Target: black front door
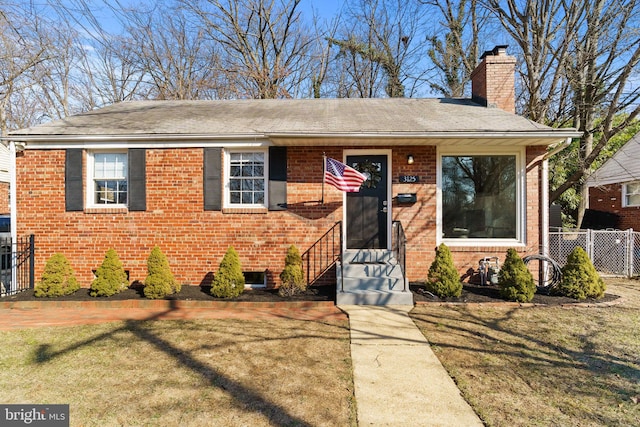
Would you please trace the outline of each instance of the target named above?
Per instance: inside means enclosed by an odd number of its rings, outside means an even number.
[[[359,192],[347,193],[346,198],[346,212],[347,224],[346,228],[347,244],[347,249],[387,249],[387,226],[389,211],[387,196],[387,155],[355,155],[347,156],[346,163],[350,166],[366,175],[368,178],[362,185]]]

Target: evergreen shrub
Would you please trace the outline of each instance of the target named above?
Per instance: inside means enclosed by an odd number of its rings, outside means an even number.
[[[285,266],[280,275],[282,282],[278,292],[282,296],[291,296],[306,291],[307,285],[304,276],[302,265],[302,259],[298,249],[295,245],[291,245],[288,249],[285,259]]]
[[[34,292],[34,296],[39,297],[57,297],[74,293],[81,288],[75,276],[75,274],[67,258],[62,253],[56,253],[46,262],[41,281],[35,287]]]
[[[440,298],[455,297],[460,297],[463,288],[458,271],[454,265],[451,253],[448,247],[443,242],[436,250],[435,258],[429,269],[428,278],[425,284],[426,290],[434,294]]]
[[[96,271],[96,277],[93,281],[90,288],[90,295],[94,297],[106,297],[114,295],[127,288],[129,285],[126,273],[116,251],[111,248],[106,252],[105,257],[101,265]]]
[[[210,292],[214,297],[221,298],[233,298],[242,294],[244,290],[245,281],[238,255],[233,246],[229,247],[220,264],[218,272],[214,276]]]
[[[604,296],[606,285],[596,270],[584,249],[580,247],[577,247],[568,255],[566,264],[562,269],[562,277],[560,283],[552,289],[553,294],[565,296],[581,300],[588,298],[600,298]]]
[[[180,292],[181,286],[175,279],[171,271],[167,257],[157,245],[152,250],[147,261],[147,269],[148,273],[143,285],[145,285],[143,290],[145,297],[152,299],[157,299],[164,298],[169,295]]]
[[[514,249],[508,249],[505,261],[498,274],[498,284],[500,288],[500,293],[503,298],[510,301],[514,301],[526,303],[532,300],[537,290],[533,277],[527,267]]]

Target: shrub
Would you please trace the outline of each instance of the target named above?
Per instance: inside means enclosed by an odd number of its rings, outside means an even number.
[[[167,258],[157,245],[152,250],[147,261],[147,269],[148,273],[144,283],[144,287],[143,291],[146,298],[155,299],[163,298],[171,294],[179,292],[181,287],[175,279],[171,271]]]
[[[504,263],[498,274],[498,283],[500,287],[500,293],[503,298],[507,300],[521,302],[530,302],[533,298],[537,289],[533,277],[527,267],[514,249],[510,248],[507,252],[506,258]]]
[[[436,250],[435,258],[429,269],[428,275],[428,279],[425,284],[428,291],[441,298],[452,297],[460,297],[463,287],[457,270],[454,265],[451,253],[448,247],[444,244],[441,244]]]
[[[302,260],[299,251],[295,245],[291,245],[288,250],[285,259],[285,266],[280,275],[282,282],[278,292],[282,296],[291,296],[306,290],[307,286],[302,267]]]
[[[221,298],[233,298],[241,295],[244,290],[245,281],[238,255],[233,247],[229,247],[222,260],[218,271],[214,276],[210,292],[214,297]]]
[[[81,288],[70,265],[66,257],[60,253],[56,253],[46,263],[42,277],[40,282],[35,286],[34,293],[35,297],[55,297],[72,294]]]
[[[604,282],[597,272],[584,249],[580,247],[577,247],[568,255],[566,264],[562,269],[562,278],[559,284],[553,290],[553,294],[565,296],[577,299],[594,298],[601,298],[604,294],[606,287]]]
[[[103,261],[101,265],[96,271],[96,277],[91,284],[90,295],[94,297],[107,296],[115,295],[128,287],[128,282],[126,273],[118,256],[114,249],[109,249],[106,253]]]

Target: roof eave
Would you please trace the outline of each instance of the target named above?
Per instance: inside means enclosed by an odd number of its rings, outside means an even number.
[[[521,146],[540,145],[550,145],[571,138],[580,137],[580,133],[572,129],[554,129],[552,130],[520,131],[472,131],[430,132],[286,132],[233,134],[116,134],[104,135],[66,134],[50,135],[10,134],[2,138],[2,142],[13,141],[23,144],[26,148],[57,149],[80,146],[86,148],[143,146],[163,148],[194,146],[202,147],[240,144],[247,146],[285,145],[289,146],[322,144],[327,145],[339,145],[364,141],[369,145],[463,145],[484,141],[493,145],[517,145]]]

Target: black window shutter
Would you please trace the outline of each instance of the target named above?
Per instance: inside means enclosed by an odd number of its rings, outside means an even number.
[[[287,147],[269,147],[269,184],[268,188],[269,194],[269,210],[285,210],[287,207]]]
[[[222,165],[221,160],[222,148],[204,148],[203,176],[204,194],[204,210],[222,210],[221,183]]]
[[[146,149],[128,149],[128,209],[131,211],[146,211]]]
[[[82,171],[83,153],[83,149],[67,149],[65,157],[65,207],[66,211],[82,211],[84,206],[83,195],[83,176]]]

